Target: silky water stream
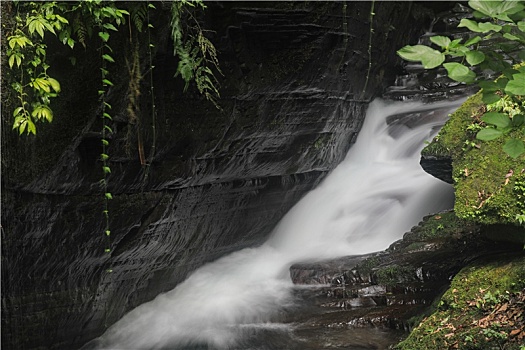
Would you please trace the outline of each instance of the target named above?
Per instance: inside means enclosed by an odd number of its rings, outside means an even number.
[[[131,311],[98,338],[87,344],[83,349],[302,349],[311,348],[294,333],[294,322],[285,322],[284,316],[301,308],[301,301],[294,297],[294,289],[302,287],[292,285],[288,268],[294,263],[361,254],[382,250],[399,238],[425,215],[450,208],[453,200],[452,187],[424,172],[419,165],[420,153],[426,140],[430,140],[443,124],[449,114],[459,105],[460,101],[429,104],[376,101],[370,104],[362,130],[343,162],[328,175],[318,187],[309,193],[287,213],[264,244],[258,247],[241,250],[199,268],[182,284]],[[374,329],[363,335],[353,332],[333,334],[338,337],[374,337]],[[356,345],[353,349],[364,349]]]

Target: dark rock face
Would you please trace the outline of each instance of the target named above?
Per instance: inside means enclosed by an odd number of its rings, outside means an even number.
[[[420,163],[421,167],[428,173],[441,180],[448,183],[453,184],[452,171],[452,161],[451,157],[447,156],[427,155],[423,154],[421,158]]]
[[[228,252],[260,243],[289,208],[318,183],[346,154],[361,126],[368,101],[386,85],[398,61],[394,51],[418,34],[424,18],[413,19],[409,2],[376,2],[371,69],[366,89],[368,62],[369,2],[352,2],[345,5],[335,2],[287,3],[211,3],[206,16],[207,27],[217,32],[213,40],[220,51],[222,112],[200,98],[193,89],[183,96],[181,83],[173,78],[177,63],[171,56],[167,9],[160,10],[156,15],[154,88],[156,116],[152,118],[149,79],[141,81],[141,121],[131,121],[127,114],[129,73],[125,63],[133,50],[125,37],[114,44],[118,64],[111,73],[116,85],[110,95],[115,117],[110,150],[112,173],[108,182],[114,198],[110,203],[111,254],[103,254],[107,243],[103,233],[103,202],[100,187],[100,105],[96,91],[99,77],[96,53],[79,53],[76,67],[66,68],[66,58],[56,54],[52,59],[64,91],[56,107],[54,124],[41,127],[37,138],[27,140],[14,136],[4,119],[3,131],[2,304],[2,345],[7,349],[72,349],[97,336],[130,309],[177,285],[195,268]],[[144,73],[148,69],[143,34],[139,51]],[[137,154],[143,146],[150,165],[141,166]],[[8,102],[1,113],[10,116]],[[155,137],[151,126],[156,125]]]

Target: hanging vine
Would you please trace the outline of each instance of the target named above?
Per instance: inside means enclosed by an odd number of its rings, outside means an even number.
[[[118,8],[115,1],[92,0],[69,2],[15,2],[17,10],[14,27],[8,34],[7,63],[14,73],[9,75],[11,87],[16,96],[16,106],[13,111],[13,128],[21,135],[25,133],[36,135],[38,122],[51,122],[55,116],[51,107],[51,100],[57,97],[61,89],[60,83],[48,73],[47,50],[46,42],[54,35],[63,45],[73,49],[78,42],[86,49],[93,35],[100,40],[98,50],[101,60],[99,97],[101,104],[101,136],[102,150],[100,157],[102,176],[100,183],[104,198],[103,210],[105,243],[103,252],[112,255],[109,203],[113,196],[109,189],[108,182],[111,173],[109,147],[113,132],[112,125],[112,109],[108,93],[114,84],[111,78],[111,68],[115,62],[109,40],[129,16],[129,36],[132,43],[132,24],[140,32],[147,27],[148,52],[148,68],[151,110],[152,145],[147,157],[140,129],[140,84],[143,78],[140,65],[138,41],[131,45],[131,55],[128,61],[129,85],[129,101],[127,110],[131,124],[136,123],[138,128],[139,159],[142,166],[146,167],[145,180],[155,155],[157,138],[156,117],[156,108],[153,77],[154,59],[150,10],[156,7],[151,3],[131,3],[127,5],[131,12]],[[202,0],[190,1],[172,1],[171,8],[171,20],[174,55],[180,59],[175,77],[180,75],[185,82],[185,92],[191,82],[195,83],[198,91],[218,108],[218,82],[213,72],[220,72],[216,50],[197,20],[196,10],[207,8]],[[75,57],[70,60],[75,64]]]
[[[368,55],[368,65],[365,83],[362,92],[362,97],[364,97],[368,84],[372,66],[372,43],[374,31],[373,26],[373,19],[375,15],[374,9],[375,7],[375,0],[372,0],[371,4],[371,8],[369,13],[369,17],[370,27],[369,33],[368,50],[367,49]]]

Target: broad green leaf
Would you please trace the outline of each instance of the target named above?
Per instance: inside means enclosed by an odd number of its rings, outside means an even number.
[[[517,27],[518,27],[520,31],[525,32],[525,20],[523,20],[517,23]]]
[[[459,82],[472,83],[477,75],[467,67],[459,63],[453,62],[449,63],[444,63],[443,65],[447,71],[448,75],[451,79]]]
[[[475,36],[473,37],[468,40],[467,41],[464,45],[467,46],[473,45],[481,41],[482,40],[481,37],[477,36]]]
[[[485,60],[485,56],[482,52],[474,50],[473,50],[465,53],[467,62],[472,66],[474,66],[484,61]]]
[[[521,114],[517,114],[513,116],[512,121],[512,125],[515,127],[519,127],[525,124],[525,115]]]
[[[519,41],[520,39],[520,38],[512,34],[508,33],[504,33],[503,36],[505,38],[510,40]]]
[[[58,92],[62,91],[61,90],[60,84],[56,79],[48,77],[47,79],[51,86],[54,91],[58,93]]]
[[[116,27],[112,24],[110,23],[106,23],[102,25],[104,26],[103,27],[106,29],[114,31],[118,31]]]
[[[98,32],[99,37],[101,38],[103,42],[107,42],[109,40],[110,36],[110,34],[106,32]]]
[[[525,145],[522,140],[516,139],[510,139],[503,145],[503,149],[508,155],[514,159],[515,159],[524,153],[525,153]]]
[[[438,66],[444,62],[445,58],[444,54],[427,46],[421,45],[417,45],[413,46],[406,46],[401,49],[397,51],[398,55],[404,59],[409,61],[420,62],[422,63],[425,69],[430,69],[434,68]]]
[[[476,22],[472,20],[466,19],[462,19],[459,24],[458,27],[465,27],[474,32],[482,32],[482,31],[479,27],[478,22]],[[468,46],[467,43],[464,45]]]
[[[451,44],[451,40],[447,37],[443,36],[432,36],[434,37],[430,37],[430,41],[435,44],[443,48],[447,48]]]
[[[523,5],[522,1],[518,1],[512,0],[514,1],[504,1],[500,3],[497,9],[498,13],[501,14],[511,15],[519,12],[525,9],[525,5]]]
[[[108,192],[106,192],[105,195],[106,199],[110,200],[113,199],[112,194]]]
[[[510,126],[511,121],[508,115],[506,114],[494,112],[488,112],[483,115],[481,119],[486,123],[489,124],[494,125],[499,129],[501,129],[506,128]]]
[[[482,96],[482,99],[483,103],[487,104],[487,105],[495,103],[501,99],[501,95],[500,97],[498,94],[491,92],[484,92]]]
[[[486,128],[479,131],[476,136],[477,139],[485,141],[488,141],[496,139],[502,136],[503,132],[494,128]]]
[[[502,28],[502,26],[494,24],[490,22],[480,22],[478,25],[482,33],[486,33],[492,31],[499,32]]]
[[[525,95],[525,73],[518,73],[520,74],[515,74],[511,77],[514,78],[508,82],[505,88],[505,92],[515,95]]]
[[[479,87],[482,88],[484,93],[487,92],[494,92],[500,90],[500,88],[498,84],[494,81],[488,80],[484,80],[478,82]]]
[[[501,12],[499,12],[499,7],[502,1],[501,0],[497,1],[476,0],[472,0],[468,2],[468,5],[475,10],[484,14],[490,17],[494,17]]]
[[[109,156],[106,154],[103,153],[100,155],[102,160],[104,161],[109,159]]]
[[[105,166],[103,167],[102,167],[105,174],[107,174],[111,173],[111,169],[109,167]]]

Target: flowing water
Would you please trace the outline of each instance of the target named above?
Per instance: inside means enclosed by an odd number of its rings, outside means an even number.
[[[86,349],[275,349],[296,348],[292,343],[301,341],[293,331],[294,324],[281,322],[283,314],[294,310],[299,302],[293,296],[294,287],[289,276],[289,268],[293,263],[360,254],[382,250],[399,238],[425,215],[452,207],[453,188],[425,173],[419,165],[420,152],[426,140],[431,140],[448,115],[458,106],[458,102],[427,105],[420,103],[387,102],[376,100],[369,106],[365,122],[357,140],[342,163],[328,175],[317,188],[306,195],[279,223],[265,244],[259,247],[241,250],[202,267],[176,288],[134,309],[115,324],[102,336],[86,345]],[[346,337],[373,337],[374,330],[364,335],[355,330],[343,332]]]

